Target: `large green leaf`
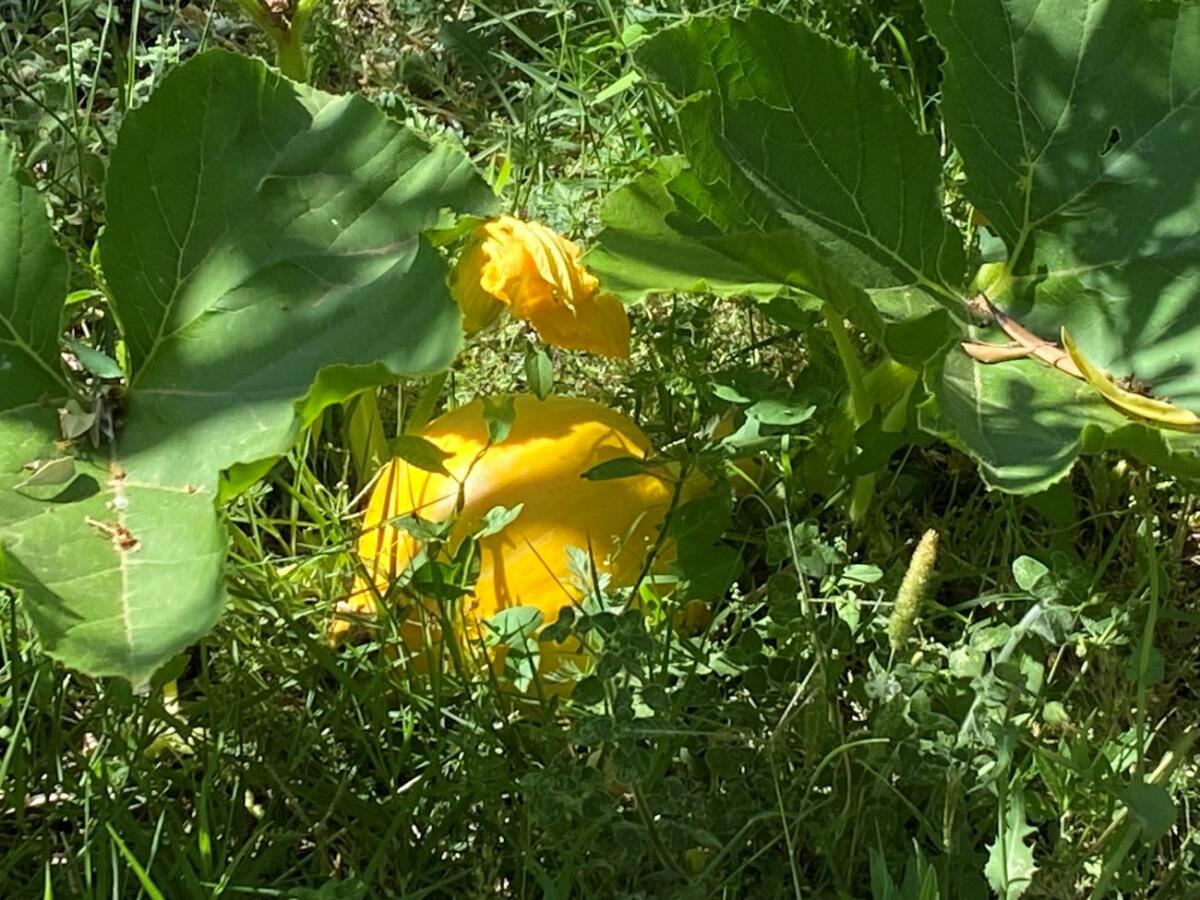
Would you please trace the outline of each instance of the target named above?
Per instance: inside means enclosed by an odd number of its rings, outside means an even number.
[[[41,196],[21,177],[12,148],[0,133],[0,489],[10,480],[21,475],[26,438],[31,420],[53,421],[53,401],[65,397],[67,390],[59,360],[58,342],[62,304],[66,293],[67,263],[63,251],[56,246]]]
[[[723,296],[751,294],[767,300],[788,287],[798,288],[829,302],[874,337],[881,338],[886,328],[867,292],[843,276],[826,258],[819,248],[797,233],[785,230],[768,234],[748,230],[719,235],[712,234],[712,226],[694,217],[680,214],[680,199],[670,191],[677,181],[690,178],[689,172],[663,182],[658,175],[647,175],[609,197],[604,210],[605,227],[597,248],[588,255],[588,264],[605,279],[605,288],[629,299],[653,291],[705,291]]]
[[[4,503],[16,520],[0,523],[6,544],[3,580],[18,590],[48,652],[75,668],[97,675],[121,675],[138,683],[148,677],[159,664],[207,632],[214,624],[223,604],[222,572],[227,540],[210,492],[139,482],[116,467],[80,463],[75,481],[55,498],[38,500],[25,496]]]
[[[102,247],[103,265],[124,329],[133,366],[124,452],[155,451],[142,468],[175,481],[207,482],[222,468],[281,452],[298,422],[293,407],[325,366],[342,365],[339,375],[322,379],[323,406],[396,373],[424,373],[445,367],[460,347],[459,312],[444,289],[441,257],[419,234],[438,223],[442,210],[488,210],[493,198],[462,153],[446,146],[433,148],[358,96],[336,97],[299,87],[246,59],[216,52],[185,66],[123,127],[109,174],[107,227]]]
[[[677,185],[696,210],[722,228],[753,225],[769,233],[785,228],[801,233],[822,248],[858,284],[868,288],[917,283],[937,292],[961,279],[963,264],[962,240],[940,213],[941,166],[933,137],[920,134],[894,94],[882,85],[881,76],[858,51],[839,45],[803,26],[760,11],[746,19],[702,18],[657,36],[638,57],[676,97],[694,99],[679,114],[686,154],[697,180]]]
[[[124,407],[125,425],[115,445],[95,460],[82,460],[67,496],[50,500],[12,494],[0,523],[7,552],[3,579],[20,588],[48,649],[76,668],[138,680],[212,627],[223,603],[221,572],[227,543],[215,504],[220,471],[280,454],[320,409],[390,377],[433,371],[448,364],[461,344],[460,316],[445,287],[444,264],[421,233],[439,223],[446,210],[487,213],[494,200],[463,154],[447,147],[432,147],[359,97],[334,97],[294,84],[256,62],[224,52],[200,56],[169,75],[147,104],[126,118],[112,160],[107,188],[108,221],[100,253],[114,308],[125,334],[131,371]]]
[[[935,433],[953,423],[953,430],[943,432],[942,437],[962,443],[977,457],[984,480],[1012,492],[1031,493],[1045,489],[1070,468],[1079,454],[1122,449],[1146,461],[1194,477],[1200,477],[1200,455],[1195,454],[1196,438],[1189,434],[1147,427],[1131,420],[1111,407],[1085,383],[1053,371],[1035,361],[1025,360],[991,366],[979,364],[960,351],[952,351],[934,380],[941,388],[935,411],[932,404],[923,411],[922,426]]]
[[[596,246],[586,255],[589,266],[603,276],[606,289],[631,302],[651,291],[704,292],[725,296],[749,294],[768,299],[778,294],[793,278],[772,260],[767,260],[773,270],[769,275],[750,259],[750,248],[736,246],[728,252],[722,235],[713,233],[698,217],[684,216],[680,211],[680,200],[668,189],[673,179],[689,167],[686,159],[673,157],[659,162],[656,170],[615,191],[604,203],[602,217],[605,227]],[[795,281],[805,278],[798,272]]]
[[[1010,491],[1038,491],[1066,474],[1079,454],[1112,446],[1188,474],[1200,466],[1200,438],[1135,422],[1107,407],[1090,389],[1061,372],[1029,361],[985,366],[963,355],[950,337],[1004,338],[996,332],[969,328],[961,315],[965,264],[959,237],[939,209],[941,162],[932,138],[920,134],[870,65],[855,53],[777,16],[753,12],[748,19],[697,19],[661,33],[644,48],[639,59],[679,100],[684,163],[664,167],[612,196],[592,263],[610,287],[628,298],[656,289],[762,294],[786,284],[825,299],[906,365],[929,364],[925,380],[938,402],[924,406],[923,426],[965,447],[979,462],[987,482]],[[926,0],[928,19],[947,52],[942,116],[963,162],[966,193],[1007,245],[1010,262],[990,285],[1002,307],[1052,340],[1067,325],[1087,356],[1117,376],[1137,375],[1167,400],[1200,411],[1200,155],[1194,151],[1200,111],[1200,6],[1169,0],[1134,4],[1120,0]]]
[[[942,113],[967,172],[966,192],[1008,246],[1010,282],[1000,302],[1034,331],[1053,339],[1066,324],[1087,356],[1117,376],[1135,376],[1150,383],[1156,395],[1200,412],[1200,156],[1194,143],[1200,131],[1200,6],[1175,2],[1000,0],[926,0],[927,18],[946,53]],[[1104,432],[1103,444],[1128,447],[1153,460],[1161,457],[1143,448],[1169,447],[1168,466],[1194,472],[1200,460],[1200,438],[1152,430],[1104,409],[1060,373],[1042,366],[985,366],[962,359],[947,365],[947,377],[937,385],[945,418],[982,463],[989,480],[1007,489],[1039,490],[1066,473],[1094,428]]]
[[[599,246],[588,259],[610,286],[626,295],[695,286],[735,293],[739,279],[759,294],[763,285],[790,285],[819,295],[878,338],[884,327],[877,311],[906,318],[927,313],[939,303],[956,312],[961,307],[954,289],[964,276],[962,240],[940,211],[940,162],[933,138],[921,134],[872,66],[858,53],[777,16],[756,11],[747,19],[699,18],[654,37],[638,58],[681,101],[680,124],[688,167],[649,177],[611,197]]]
[[[60,365],[59,338],[61,313],[67,288],[67,262],[64,252],[56,245],[42,197],[22,176],[11,145],[0,134],[0,529],[8,525],[16,515],[14,490],[34,473],[26,466],[61,456],[54,445],[57,408],[67,396],[68,388]],[[4,564],[4,547],[0,543],[0,573]]]

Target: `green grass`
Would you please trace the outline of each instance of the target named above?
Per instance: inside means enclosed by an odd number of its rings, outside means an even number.
[[[923,880],[943,898],[985,897],[989,853],[1038,866],[1024,897],[1200,897],[1196,732],[1200,671],[1200,515],[1192,488],[1112,457],[1089,458],[1060,488],[1027,500],[986,492],[967,459],[940,445],[899,451],[882,474],[866,521],[850,523],[844,494],[828,484],[819,426],[803,426],[767,455],[760,488],[738,500],[724,541],[742,552],[744,573],[702,634],[680,636],[668,611],[610,609],[575,623],[603,636],[594,670],[569,698],[533,703],[486,677],[418,676],[401,653],[396,621],[385,620],[361,642],[331,647],[325,627],[350,583],[362,488],[334,412],[258,485],[229,505],[231,603],[216,632],[167,666],[145,692],[72,674],[44,657],[16,600],[0,591],[0,896],[111,897],[920,897]],[[671,147],[674,126],[664,99],[636,80],[628,45],[647,30],[702,10],[741,11],[750,3],[475,3],[449,43],[432,0],[356,3],[329,0],[312,33],[313,82],[330,91],[360,90],[421,128],[457,131],[511,206],[584,238],[595,231],[601,196]],[[95,287],[89,256],[101,218],[103,163],[124,109],[144,98],[172,64],[206,44],[266,51],[228,6],[0,0],[0,115],[45,189],[81,288]],[[829,347],[798,346],[796,334],[749,305],[670,297],[634,310],[635,358],[616,364],[555,352],[557,390],[600,398],[635,417],[660,447],[705,448],[707,427],[726,409],[715,388],[753,372],[777,386],[842,402],[827,391]],[[914,3],[807,2],[779,5],[869,52],[928,128],[938,58]],[[442,402],[523,387],[526,334],[515,324],[483,336],[460,359]],[[917,539],[930,527],[941,534],[937,568],[909,640],[894,652],[887,633],[894,599]],[[423,385],[407,382],[381,392],[388,425],[415,403]],[[103,328],[102,309],[83,302],[76,327]],[[481,46],[491,66],[471,62]]]

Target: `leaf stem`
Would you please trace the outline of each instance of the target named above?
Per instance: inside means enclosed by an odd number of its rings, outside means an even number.
[[[294,81],[302,83],[307,82],[307,58],[300,40],[300,33],[293,28],[289,28],[276,40],[276,64],[281,73],[286,77]]]
[[[272,13],[261,0],[236,0],[239,7],[271,38],[276,48],[276,64],[282,74],[295,81],[306,82],[308,63],[303,44],[304,33],[313,14],[322,0],[298,0],[289,20]]]
[[[235,0],[238,6],[265,32],[275,40],[279,25],[260,0]]]
[[[852,343],[842,317],[830,303],[824,303],[823,312],[826,325],[834,341],[836,349],[849,383],[852,416],[855,426],[863,425],[869,416],[870,401],[866,387],[864,370]]]
[[[866,423],[870,414],[871,404],[862,364],[854,348],[842,317],[832,305],[827,302],[823,306],[823,313],[826,325],[832,337],[848,381],[851,403],[851,418],[856,429]],[[856,478],[851,498],[850,517],[852,522],[860,522],[865,516],[875,492],[876,477],[873,472]]]
[[[449,375],[449,370],[447,369],[433,375],[428,382],[418,400],[416,405],[405,426],[404,433],[413,433],[418,431],[426,425],[432,417],[436,404]]]
[[[344,404],[343,433],[360,486],[367,484],[372,474],[390,455],[379,406],[377,389],[369,389],[358,394]]]

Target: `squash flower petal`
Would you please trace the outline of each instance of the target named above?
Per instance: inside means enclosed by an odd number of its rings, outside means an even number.
[[[463,327],[468,334],[473,334],[491,325],[503,310],[505,304],[481,285],[481,272],[489,262],[488,251],[485,247],[486,237],[481,233],[471,237],[450,277],[449,286],[451,294],[459,306],[463,316]]]
[[[584,267],[579,246],[538,223],[503,216],[480,225],[472,235],[450,279],[451,292],[463,311],[465,328],[472,333],[493,322],[502,304],[519,318],[529,322],[546,342],[559,347],[621,357],[629,356],[629,322],[623,306],[615,296],[599,293],[599,280]]]
[[[518,316],[531,322],[542,339],[548,343],[566,349],[590,352],[611,357],[628,358],[630,351],[630,325],[623,303],[611,294],[594,294],[577,302],[573,310],[561,303],[540,301],[524,303]]]

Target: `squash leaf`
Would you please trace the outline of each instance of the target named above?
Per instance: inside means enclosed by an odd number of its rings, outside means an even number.
[[[721,294],[771,295],[788,286],[821,297],[874,338],[883,339],[888,320],[934,316],[914,352],[924,358],[945,341],[949,310],[958,315],[961,304],[951,287],[961,282],[965,267],[962,239],[940,210],[941,165],[933,137],[922,134],[867,60],[858,52],[835,43],[798,24],[764,12],[752,12],[748,19],[697,18],[655,36],[637,56],[682,104],[679,113],[685,161],[673,160],[609,198],[598,248],[587,260],[610,288],[629,298],[651,291],[706,289]]]
[[[137,682],[212,627],[223,603],[222,569],[228,542],[216,506],[221,471],[278,456],[322,409],[379,382],[446,368],[462,342],[459,312],[445,289],[445,266],[422,232],[445,221],[445,209],[488,213],[494,200],[463,154],[447,146],[433,147],[359,97],[335,97],[292,83],[256,61],[215,51],[198,57],[169,74],[147,104],[127,116],[111,161],[101,258],[114,312],[122,326],[131,370],[124,400],[125,425],[115,444],[92,456],[82,450],[76,480],[54,500],[0,494],[1,579],[19,589],[49,653],[93,675],[120,675]],[[11,305],[57,323],[63,297],[22,287]],[[37,442],[54,437],[43,422],[6,456],[6,469],[46,455]],[[38,376],[26,402],[52,387],[54,378]]]
[[[669,526],[669,532],[675,543],[677,556],[676,563],[685,585],[678,599],[682,602],[693,599],[712,601],[724,595],[741,572],[742,560],[738,550],[720,541],[731,525],[731,514],[728,501],[715,495],[693,500],[677,508]]]
[[[587,260],[610,288],[630,300],[654,291],[696,291],[767,298],[790,289],[828,302],[898,361],[920,371],[933,400],[923,405],[921,427],[961,446],[975,458],[989,484],[1016,492],[1039,492],[1064,476],[1080,454],[1116,447],[1185,475],[1200,467],[1200,436],[1169,434],[1108,407],[1092,390],[1030,360],[989,365],[965,358],[953,339],[993,336],[969,325],[962,306],[969,278],[961,236],[941,211],[942,164],[934,138],[920,133],[880,75],[861,55],[784,18],[756,10],[745,19],[697,18],[659,33],[640,49],[637,59],[679,102],[682,158],[670,158],[609,198],[599,244]],[[1172,0],[1150,3],[1098,0],[1067,6],[1031,0],[926,0],[927,18],[946,55],[941,115],[961,164],[963,193],[990,223],[1003,260],[987,282],[999,289],[993,299],[1037,334],[1051,339],[1067,326],[1085,356],[1116,377],[1135,376],[1150,383],[1156,396],[1182,409],[1200,412],[1200,245],[1194,223],[1200,215],[1200,157],[1192,145],[1200,127],[1200,43],[1180,36],[1200,34],[1200,7]]]
[[[1141,3],[1099,0],[1066,7],[1031,0],[926,0],[927,20],[946,52],[942,112],[967,174],[965,192],[1008,246],[1008,289],[999,302],[1036,334],[1053,338],[1066,326],[1083,356],[1117,377],[1133,376],[1150,382],[1156,395],[1184,409],[1200,412],[1200,245],[1195,225],[1200,212],[1200,156],[1194,152],[1194,136],[1200,128],[1200,42],[1182,37],[1200,34],[1200,6],[1173,2]],[[1100,407],[1098,396],[1033,363],[990,365],[953,359],[935,386],[945,420],[982,464],[987,480],[1009,489],[1037,492],[1064,475],[1084,449],[1117,446],[1186,474],[1200,466],[1200,438],[1165,433]]]
[[[29,477],[25,465],[34,459],[58,456],[50,445],[56,421],[55,407],[69,395],[61,366],[58,343],[62,303],[67,291],[67,260],[55,243],[42,198],[20,173],[12,147],[0,133],[0,246],[5,249],[0,255],[0,491]]]

